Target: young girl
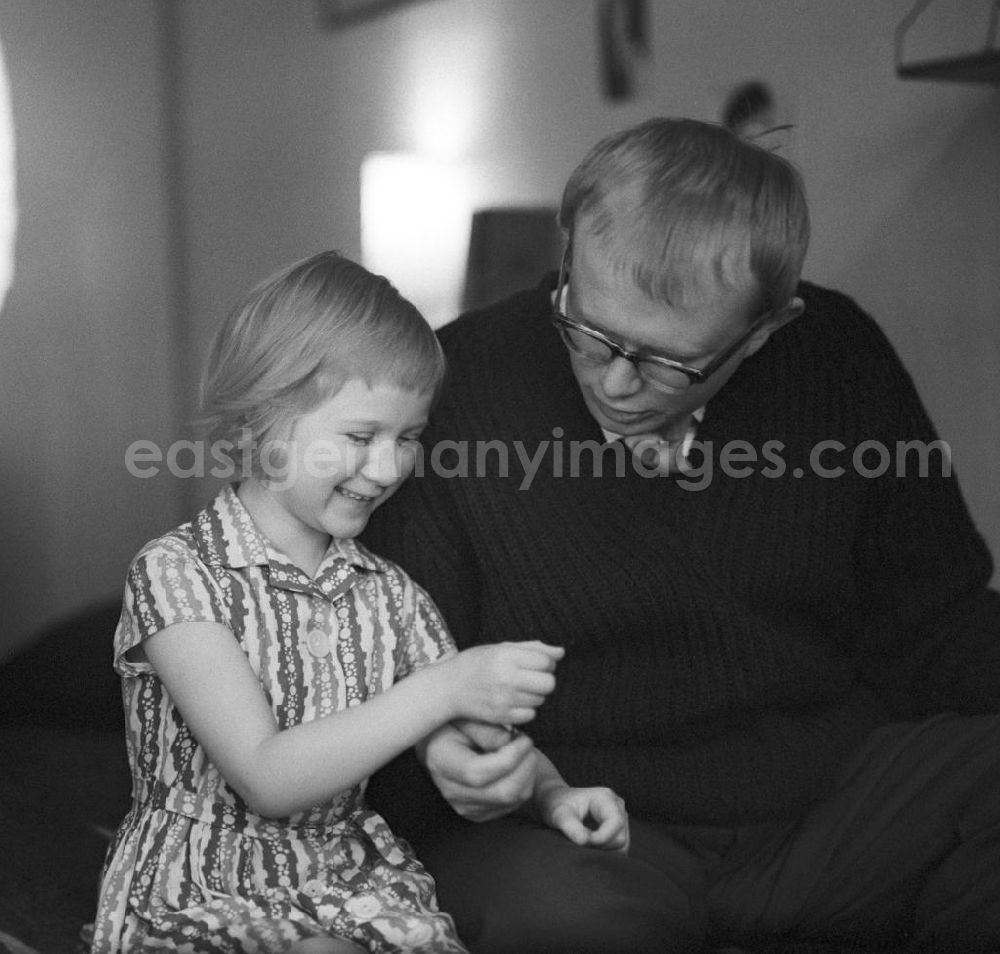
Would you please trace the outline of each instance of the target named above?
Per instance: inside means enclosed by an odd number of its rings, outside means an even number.
[[[432,881],[410,850],[364,802],[365,779],[376,769],[451,719],[510,726],[526,723],[554,686],[553,670],[563,651],[536,641],[482,646],[458,654],[430,598],[399,569],[353,541],[374,509],[392,494],[413,469],[418,441],[443,375],[443,359],[434,335],[416,310],[386,281],[334,253],[323,253],[286,269],[251,292],[220,330],[211,353],[202,399],[215,460],[220,450],[249,468],[190,523],[145,546],[131,565],[115,645],[115,667],[122,677],[134,801],[109,850],[102,881],[92,951],[261,952],[464,951],[449,916],[437,910]],[[537,754],[536,799],[542,818],[582,845],[625,846],[627,823],[620,801],[607,789],[570,789],[545,757]]]

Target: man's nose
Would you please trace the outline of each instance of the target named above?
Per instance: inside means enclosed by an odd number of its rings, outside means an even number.
[[[606,396],[613,398],[625,397],[630,396],[642,388],[644,382],[635,366],[625,358],[616,355],[605,367],[602,373],[601,382],[602,388]]]

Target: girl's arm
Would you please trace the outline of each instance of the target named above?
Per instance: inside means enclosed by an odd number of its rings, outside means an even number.
[[[265,816],[282,817],[326,802],[337,793],[361,782],[378,768],[447,721],[462,717],[514,725],[526,723],[554,686],[552,671],[563,650],[537,642],[481,646],[449,657],[416,672],[361,705],[281,731],[248,660],[227,628],[217,623],[188,622],[172,624],[146,640],[140,647],[182,716],[211,761],[251,808]]]

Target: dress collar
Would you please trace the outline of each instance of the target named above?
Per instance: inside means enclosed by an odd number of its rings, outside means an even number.
[[[205,564],[235,569],[256,566],[270,567],[272,581],[280,585],[297,584],[287,588],[317,587],[326,592],[324,581],[342,577],[347,569],[382,573],[384,567],[354,539],[332,539],[314,578],[310,578],[262,534],[238,496],[234,484],[223,489],[192,523],[195,544]]]

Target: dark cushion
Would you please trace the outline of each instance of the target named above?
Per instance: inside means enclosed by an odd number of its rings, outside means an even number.
[[[0,892],[0,929],[43,954],[68,954],[75,951],[81,926],[94,918],[99,875],[110,835],[127,810],[130,789],[123,730],[73,730],[57,727],[0,727]]]
[[[0,665],[0,725],[57,726],[76,729],[123,729],[120,680],[112,669],[113,637],[120,613],[120,603],[103,602],[87,608],[49,627],[25,648]]]
[[[119,680],[112,669],[112,640],[119,613],[117,602],[93,605],[45,630],[33,643],[0,665],[0,931],[42,954],[73,954],[80,950],[80,928],[94,918],[99,875],[110,835],[127,810],[130,791]]]

